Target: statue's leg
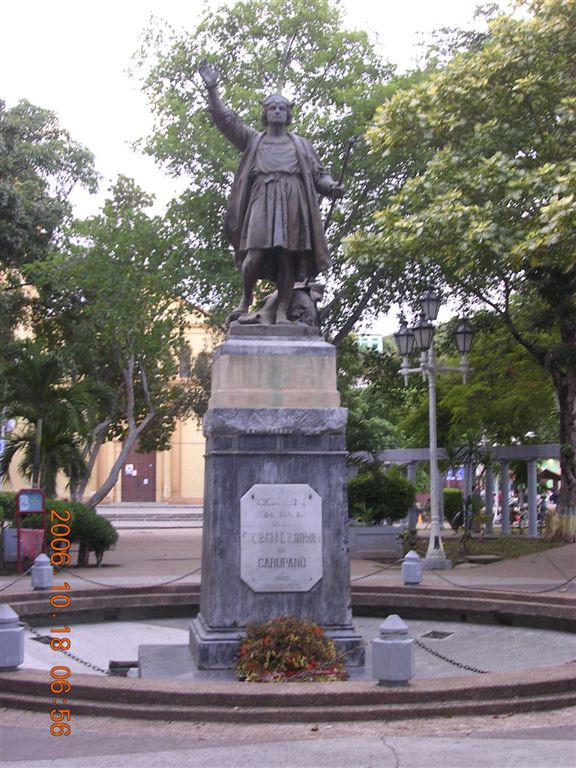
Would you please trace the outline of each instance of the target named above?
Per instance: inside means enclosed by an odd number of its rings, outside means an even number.
[[[264,256],[263,250],[257,249],[252,249],[247,252],[242,264],[243,295],[239,304],[232,312],[229,317],[229,321],[236,319],[241,315],[248,312],[253,301],[253,294]]]
[[[279,248],[277,257],[278,259],[278,274],[277,278],[278,300],[276,311],[276,324],[285,324],[289,323],[287,313],[291,302],[295,279],[294,260],[294,253]]]

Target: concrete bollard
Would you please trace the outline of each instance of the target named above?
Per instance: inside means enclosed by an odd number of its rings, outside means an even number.
[[[423,567],[421,559],[417,552],[411,550],[406,555],[403,560],[401,568],[403,583],[409,585],[417,585],[421,583]]]
[[[31,569],[31,582],[33,589],[50,589],[53,582],[53,568],[47,555],[42,553],[37,556]]]
[[[408,627],[398,615],[390,615],[380,626],[380,637],[372,641],[373,659],[373,676],[382,685],[406,685],[414,675],[414,639],[408,636]]]
[[[13,670],[23,663],[24,659],[24,629],[19,623],[19,616],[7,603],[0,605],[0,671]]]

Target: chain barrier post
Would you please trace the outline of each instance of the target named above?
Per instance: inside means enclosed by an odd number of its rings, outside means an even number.
[[[379,685],[407,685],[409,681],[414,675],[414,639],[408,635],[408,627],[398,615],[392,614],[379,626],[380,636],[372,641],[373,651],[373,677],[377,679]]]
[[[7,603],[0,606],[0,671],[5,671],[14,670],[24,662],[24,628],[19,622],[19,616]]]
[[[31,584],[33,589],[50,589],[53,582],[53,569],[48,556],[42,553],[37,556],[30,570],[31,572]]]
[[[405,585],[419,585],[422,578],[423,565],[420,557],[417,552],[411,549],[405,556],[402,562],[401,572],[403,581]]]

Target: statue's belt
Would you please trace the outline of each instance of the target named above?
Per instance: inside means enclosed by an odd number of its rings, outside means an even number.
[[[279,172],[271,172],[267,173],[257,172],[252,172],[252,177],[262,180],[266,184],[278,181],[284,178],[294,177],[301,178],[303,174],[299,173],[295,173],[278,171]]]

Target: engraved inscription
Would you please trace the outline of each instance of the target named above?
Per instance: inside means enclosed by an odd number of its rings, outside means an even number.
[[[256,592],[308,591],[319,581],[323,574],[322,553],[322,499],[312,487],[306,484],[259,484],[254,486],[241,498],[241,578]]]

